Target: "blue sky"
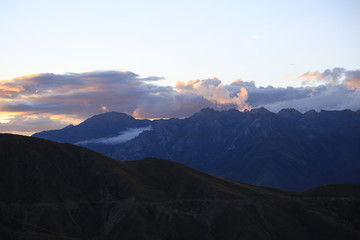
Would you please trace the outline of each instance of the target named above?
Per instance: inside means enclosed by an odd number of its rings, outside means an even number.
[[[239,78],[249,81],[253,80],[259,85],[265,86],[270,85],[276,86],[299,85],[298,81],[286,81],[283,76],[288,75],[295,77],[309,71],[322,71],[328,68],[341,67],[348,69],[356,69],[360,60],[360,29],[358,25],[360,21],[360,2],[348,0],[312,1],[228,1],[143,1],[83,1],[79,0],[43,1],[0,1],[0,28],[2,35],[0,39],[0,79],[9,79],[26,74],[50,72],[54,73],[79,72],[98,70],[126,70],[135,72],[143,77],[153,75],[165,77],[167,81],[162,84],[174,85],[176,81],[183,81],[216,77],[227,83]]]
[[[108,111],[124,112],[139,118],[186,117],[205,107],[212,107],[219,110],[234,108],[241,110],[263,106],[275,112],[283,108],[295,108],[303,112],[313,109],[322,110],[360,109],[360,13],[360,0],[280,1],[255,0],[251,1],[202,1],[125,0],[121,1],[45,0],[0,0],[0,132],[28,134],[38,131],[63,127],[71,123],[78,123],[93,115]]]

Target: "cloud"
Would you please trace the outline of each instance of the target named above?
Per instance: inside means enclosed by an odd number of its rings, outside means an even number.
[[[97,144],[108,144],[112,145],[124,143],[136,137],[141,133],[145,131],[149,131],[152,130],[152,127],[150,126],[142,128],[128,128],[127,130],[120,132],[118,136],[106,138],[93,139],[79,142],[75,143],[77,145],[84,145],[96,143]]]
[[[248,82],[240,80],[235,81],[229,85],[225,86],[232,94],[236,94],[239,88],[246,88],[248,95],[247,104],[254,108],[263,106],[272,111],[276,112],[284,108],[295,108],[303,112],[313,109],[318,110],[324,109],[329,110],[334,110],[349,109],[356,110],[360,109],[360,70],[349,71],[342,68],[335,68],[331,70],[328,69],[322,72],[307,72],[298,78],[303,81],[304,86],[300,87],[285,87],[287,88],[269,86],[265,87],[257,87],[254,82]],[[309,81],[304,81],[305,78]]]
[[[263,106],[268,108],[273,111],[278,111],[284,108],[295,108],[301,111],[305,111],[313,109],[318,110],[324,109],[329,110],[351,109],[356,110],[360,109],[360,70],[349,71],[343,68],[335,68],[331,69],[327,69],[322,72],[315,71],[313,72],[308,72],[299,76],[298,79],[302,80],[303,87],[295,88],[290,87],[286,88],[275,88],[271,87],[263,88],[257,88],[249,91],[249,103],[253,106]]]
[[[29,135],[37,131],[40,131],[44,129],[58,129],[70,124],[76,124],[80,123],[83,119],[79,118],[75,115],[68,115],[64,114],[58,115],[38,114],[18,113],[5,113],[1,112],[0,115],[1,119],[0,120],[0,132],[5,133],[9,133]]]
[[[266,103],[260,104],[270,110],[276,112],[284,108],[294,108],[302,112],[304,112],[313,109],[318,111],[323,109],[326,110],[336,110],[349,109],[356,110],[360,109],[360,91],[354,90],[356,89],[351,89],[344,85],[337,85],[333,86],[328,84],[315,87],[296,88],[292,89],[288,93],[294,92],[293,97],[289,96],[289,98],[285,101],[274,101],[270,103]],[[304,93],[308,93],[305,96]]]
[[[356,70],[358,71],[346,71],[345,74],[346,77],[345,78],[344,83],[349,86],[356,89],[360,90],[360,70]]]
[[[54,127],[64,127],[67,122],[66,116],[71,116],[71,119],[85,119],[93,115],[106,111],[113,111],[124,112],[140,118],[151,118],[186,117],[203,108],[208,107],[221,108],[198,94],[180,93],[172,87],[156,85],[156,81],[164,79],[160,77],[141,78],[136,74],[131,72],[109,71],[95,71],[93,72],[57,74],[49,73],[34,74],[15,78],[9,81],[0,81],[0,128],[0,132],[18,131],[33,132],[50,129]],[[54,122],[51,124],[43,124],[37,121],[29,121],[29,116],[35,119],[46,119]],[[53,116],[63,115],[63,119],[53,119]],[[17,123],[22,121],[27,122],[24,126]],[[9,119],[5,113],[15,116]]]
[[[313,82],[319,82],[323,84],[331,84],[336,85],[334,84],[339,84],[344,76],[346,75],[347,71],[343,68],[333,68],[332,70],[327,68],[324,72],[320,73],[316,71],[314,72],[308,72],[299,76],[298,78],[303,79],[303,85],[306,85]]]
[[[249,108],[246,102],[248,97],[248,93],[246,88],[242,87],[238,88],[236,92],[232,94],[226,87],[226,86],[222,84],[220,80],[216,78],[211,78],[203,80],[193,80],[185,82],[181,81],[177,82],[176,87],[180,92],[184,93],[188,93],[196,95],[201,96],[211,102],[219,106],[226,105],[231,105],[235,106],[239,110],[243,110]]]
[[[98,113],[100,109],[104,110],[104,105],[108,109],[120,110],[131,113],[136,106],[137,102],[133,99],[142,97],[145,92],[147,96],[161,92],[172,91],[172,88],[162,87],[146,83],[146,81],[155,81],[161,79],[153,77],[145,78],[140,78],[135,74],[130,72],[106,71],[98,72],[77,73],[59,74],[58,75],[49,73],[19,77],[1,84],[3,91],[0,96],[0,102],[2,98],[1,111],[14,112],[29,112],[51,114],[75,114],[83,116]],[[6,99],[12,101],[4,101]]]
[[[248,82],[239,79],[228,85],[226,87],[231,93],[233,95],[238,93],[238,89],[244,88],[247,90],[248,94],[247,104],[252,107],[257,107],[262,106],[266,104],[272,104],[278,102],[283,102],[288,101],[292,99],[306,98],[311,93],[311,89],[290,87],[284,88],[276,88],[271,86],[263,87],[257,87],[254,81]]]
[[[107,112],[110,110],[105,106],[103,105],[102,104],[101,109],[102,111]]]
[[[333,68],[322,72],[314,71],[303,74],[296,79],[303,81],[303,86],[282,88],[269,86],[265,87],[259,87],[252,81],[236,80],[230,84],[224,84],[219,78],[214,78],[177,82],[176,87],[156,85],[157,81],[164,78],[154,76],[142,78],[131,72],[109,71],[98,71],[82,73],[70,73],[62,74],[44,73],[24,76],[5,81],[0,81],[0,132],[13,132],[27,134],[43,130],[61,128],[71,123],[76,124],[91,116],[107,111],[115,111],[128,113],[138,118],[169,118],[173,117],[182,118],[187,117],[205,107],[209,107],[219,110],[234,108],[241,110],[263,106],[275,112],[285,108],[296,108],[301,111],[326,109],[331,110],[348,108],[354,110],[360,109],[360,70],[348,70],[341,68]]]

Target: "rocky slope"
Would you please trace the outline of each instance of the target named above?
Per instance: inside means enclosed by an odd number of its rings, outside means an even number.
[[[340,185],[328,186],[301,193],[292,193],[274,189],[253,186],[219,178],[200,172],[181,164],[159,159],[147,159],[139,161],[125,162],[116,161],[81,147],[34,138],[4,134],[0,134],[0,237],[4,239],[119,239],[354,239],[360,239],[360,210],[359,185]]]

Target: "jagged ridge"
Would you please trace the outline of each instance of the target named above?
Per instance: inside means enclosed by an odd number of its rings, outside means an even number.
[[[309,111],[303,114],[293,109],[284,109],[277,113],[273,113],[263,108],[256,109],[246,112],[240,112],[235,109],[221,112],[206,108],[186,119],[175,119],[151,121],[153,131],[145,131],[137,137],[123,144],[114,145],[96,144],[86,146],[119,160],[133,160],[151,157],[169,159],[186,164],[203,171],[219,176],[256,185],[281,188],[287,190],[299,191],[322,185],[334,183],[360,183],[360,151],[358,147],[360,143],[360,112],[354,112],[349,110],[339,111]],[[107,114],[98,116],[98,125],[102,125],[102,117],[106,118]],[[45,137],[57,141],[56,135],[49,134]],[[43,137],[42,133],[34,136]]]

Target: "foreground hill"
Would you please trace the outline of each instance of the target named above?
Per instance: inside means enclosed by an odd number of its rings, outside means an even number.
[[[83,145],[94,150],[99,151],[113,158],[121,160],[133,160],[151,157],[169,159],[185,164],[205,172],[230,179],[260,186],[274,187],[294,191],[299,191],[322,185],[336,183],[360,183],[360,111],[354,112],[349,110],[339,111],[310,111],[303,114],[293,109],[285,109],[276,114],[261,108],[245,112],[233,110],[219,112],[211,109],[204,109],[190,117],[185,119],[175,119],[151,121],[151,131],[144,131],[137,136],[124,142],[116,144],[101,143],[97,142]],[[102,126],[113,113],[107,113],[102,115],[97,115],[97,126]],[[46,138],[58,141],[57,135],[50,132],[44,132],[33,135],[39,137]],[[98,131],[94,124],[88,131]],[[72,128],[77,129],[90,120]],[[76,143],[72,138],[66,142]],[[63,135],[66,130],[59,130]]]
[[[140,161],[124,162],[116,161],[95,152],[68,144],[62,144],[40,139],[6,134],[0,134],[0,239],[7,239],[228,239],[360,239],[359,185],[327,186],[302,193],[294,193],[243,184],[215,177],[198,171],[181,164],[159,159],[145,159]]]

